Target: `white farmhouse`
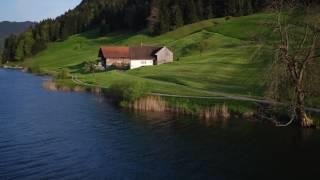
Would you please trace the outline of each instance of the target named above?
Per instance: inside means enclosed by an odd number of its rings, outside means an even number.
[[[110,68],[125,69],[134,69],[142,67],[149,66],[158,65],[173,62],[173,53],[166,47],[157,47],[143,46],[138,47],[104,47],[100,48],[99,55],[102,64],[106,70]]]

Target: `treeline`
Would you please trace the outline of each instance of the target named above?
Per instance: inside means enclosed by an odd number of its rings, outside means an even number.
[[[151,34],[156,35],[164,33],[168,31],[173,30],[183,25],[193,23],[201,20],[208,19],[215,17],[228,16],[241,16],[251,14],[255,12],[259,11],[265,6],[266,0],[154,0],[151,5],[149,20],[149,24],[148,29]]]
[[[54,19],[48,19],[40,22],[32,26],[20,35],[12,35],[5,40],[5,46],[2,55],[3,62],[10,61],[19,61],[36,54],[45,49],[48,42],[62,41],[72,35],[87,31],[96,28],[100,28],[102,34],[118,29],[125,29],[136,30],[144,28],[146,23],[149,12],[150,2],[149,0],[119,0],[115,1],[111,0],[84,0],[73,10],[69,10],[63,15]]]
[[[158,35],[177,28],[186,24],[194,23],[198,21],[215,17],[228,16],[239,16],[251,14],[259,11],[268,4],[271,0],[83,0],[74,10],[70,10],[63,15],[55,19],[48,19],[38,23],[29,28],[19,36],[13,35],[6,39],[2,56],[3,62],[10,61],[19,61],[36,54],[45,49],[48,42],[62,41],[72,35],[87,31],[93,29],[100,29],[100,33],[102,34],[121,29],[136,31],[147,28],[150,35]]]

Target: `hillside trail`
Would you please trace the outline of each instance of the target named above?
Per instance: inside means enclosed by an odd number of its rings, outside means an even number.
[[[235,95],[226,93],[216,92],[211,91],[201,90],[183,85],[181,85],[173,83],[162,82],[162,83],[178,85],[179,86],[186,88],[195,92],[210,94],[212,94],[212,96],[189,96],[185,95],[171,94],[158,93],[152,92],[154,93],[149,93],[149,95],[163,97],[187,98],[198,99],[203,99],[222,100],[235,100],[239,101],[256,103],[266,105],[270,105],[287,106],[287,104],[279,102],[271,101],[269,100],[259,99],[256,97],[239,95]],[[89,84],[82,81],[77,78],[76,76],[72,75],[72,81],[76,84],[89,87],[96,87],[102,88],[104,89],[109,87],[105,87],[93,84]],[[309,113],[310,112],[320,113],[320,109],[316,108],[307,107],[306,109]]]

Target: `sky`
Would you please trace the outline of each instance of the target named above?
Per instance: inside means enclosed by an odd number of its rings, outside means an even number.
[[[54,18],[62,14],[66,11],[75,7],[80,4],[81,0],[0,0],[0,21],[14,21],[18,22],[25,21],[39,21],[48,18]]]

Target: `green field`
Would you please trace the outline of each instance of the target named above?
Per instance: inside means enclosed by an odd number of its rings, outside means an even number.
[[[142,32],[137,33],[121,32],[112,33],[102,37],[98,37],[96,31],[91,31],[86,33],[73,36],[63,42],[51,43],[46,50],[34,57],[25,61],[24,65],[30,67],[40,67],[43,71],[48,72],[53,74],[61,69],[67,68],[82,81],[89,83],[107,87],[116,82],[125,80],[146,82],[151,88],[152,92],[161,93],[183,95],[200,95],[204,96],[217,95],[221,93],[249,96],[262,97],[264,92],[265,73],[268,69],[270,62],[270,52],[267,47],[258,43],[257,38],[269,36],[270,28],[264,23],[273,18],[272,14],[255,14],[255,15],[240,17],[233,17],[229,20],[222,18],[208,20],[185,26],[174,31],[155,37],[151,37]],[[176,61],[170,64],[143,68],[124,72],[115,71],[90,74],[81,74],[82,62],[96,60],[97,58],[99,47],[111,45],[140,45],[141,41],[145,45],[163,45],[167,46],[174,51]],[[199,44],[205,44],[205,47],[200,54]]]

